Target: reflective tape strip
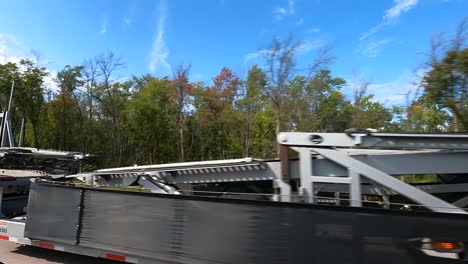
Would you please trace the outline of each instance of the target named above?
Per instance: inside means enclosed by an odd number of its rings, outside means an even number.
[[[64,247],[62,246],[52,244],[48,243],[40,242],[38,246],[42,248],[50,249],[60,251],[65,251]]]
[[[10,241],[11,242],[23,244],[27,245],[31,245],[31,241],[28,239],[12,237],[8,236],[0,235],[0,240]]]
[[[105,256],[106,259],[108,259],[124,262],[126,261],[126,257],[121,255],[118,255],[110,253],[106,253]]]
[[[49,249],[53,249],[51,250],[55,249],[55,246],[53,244],[45,243],[41,243],[43,242],[39,243],[39,247]]]
[[[132,257],[128,257],[123,255],[119,255],[111,253],[106,253],[105,256],[106,260],[107,259],[124,262],[133,263],[138,263],[138,259]]]

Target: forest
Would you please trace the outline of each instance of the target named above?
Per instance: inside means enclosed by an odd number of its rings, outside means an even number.
[[[116,74],[125,67],[124,59],[110,51],[86,60],[80,65],[67,65],[54,76],[58,89],[54,90],[47,86],[45,79],[51,73],[36,59],[24,59],[17,63],[0,63],[0,106],[3,112],[7,107],[12,81],[16,81],[12,110],[12,126],[18,143],[21,120],[25,120],[24,146],[91,153],[99,156],[95,168],[201,160],[237,158],[246,156],[265,159],[277,157],[276,133],[283,131],[326,132],[343,132],[348,129],[362,130],[371,128],[379,131],[430,132],[463,132],[468,130],[468,55],[466,27],[468,22],[465,18],[451,38],[440,36],[431,38],[426,61],[420,67],[424,73],[417,81],[418,91],[410,95],[405,106],[385,106],[367,91],[368,81],[362,80],[350,87],[344,78],[335,75],[329,68],[336,59],[330,46],[322,48],[307,69],[297,69],[296,60],[300,40],[274,38],[263,54],[262,63],[252,66],[244,79],[227,67],[222,68],[212,79],[212,83],[190,81],[190,65],[175,65],[171,76],[158,77],[148,74],[120,81]],[[345,87],[352,90],[352,97],[342,92]]]

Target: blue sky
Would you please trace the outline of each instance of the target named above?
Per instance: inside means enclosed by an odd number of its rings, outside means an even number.
[[[333,45],[337,61],[331,66],[334,75],[343,77],[351,83],[356,78],[371,81],[369,92],[375,93],[377,99],[387,104],[402,103],[406,92],[415,88],[411,83],[417,67],[424,59],[423,53],[429,51],[429,37],[440,32],[452,33],[463,17],[468,15],[468,1],[464,0],[298,0],[157,0],[153,1],[127,0],[91,0],[73,1],[51,0],[36,1],[16,0],[0,0],[0,62],[31,56],[31,50],[38,51],[52,73],[56,72],[68,64],[79,65],[86,59],[107,51],[113,51],[124,59],[126,66],[119,74],[120,78],[148,73],[160,76],[171,73],[171,65],[192,64],[191,79],[210,82],[223,66],[229,67],[239,75],[245,78],[248,67],[255,63],[261,63],[257,53],[267,47],[273,36],[283,37],[293,35],[295,39],[304,41],[298,59],[299,66],[303,68],[310,64],[319,48],[324,45]]]

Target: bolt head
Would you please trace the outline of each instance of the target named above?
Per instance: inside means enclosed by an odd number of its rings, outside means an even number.
[[[282,142],[287,142],[288,140],[286,135],[280,135],[279,137],[279,141]]]

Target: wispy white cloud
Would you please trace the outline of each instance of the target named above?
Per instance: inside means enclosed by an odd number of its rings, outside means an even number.
[[[321,32],[321,29],[317,27],[313,27],[315,28],[311,28],[306,31],[306,33],[317,33]]]
[[[107,14],[105,14],[101,24],[100,31],[101,34],[103,34],[107,33],[108,27],[108,18]]]
[[[0,33],[0,64],[10,63],[19,63],[23,59],[30,59],[35,61],[34,55],[40,54],[38,53],[40,52],[30,49],[13,35],[5,34]],[[57,71],[49,69],[45,69],[49,75],[44,77],[44,87],[54,92],[58,92],[58,87],[56,82],[54,80],[57,74]],[[47,65],[49,61],[41,59],[40,65],[44,64]],[[19,67],[20,70],[25,70],[25,68]]]
[[[6,63],[10,62],[17,63],[23,58],[25,57],[26,49],[24,45],[13,35],[0,33],[0,64]]]
[[[248,53],[244,58],[244,64],[246,64],[250,61],[258,59],[262,57],[263,56],[270,54],[272,51],[267,49],[263,49],[257,52],[252,53]]]
[[[296,50],[298,55],[303,55],[308,53],[312,51],[313,50],[318,49],[322,47],[326,44],[325,40],[321,39],[317,39],[315,40],[308,40],[302,41],[299,45]],[[272,53],[273,51],[269,49],[263,49],[261,50],[253,53],[249,53],[244,56],[244,62],[242,63],[246,64],[251,61],[255,61],[264,56]]]
[[[399,17],[402,13],[409,11],[411,9],[417,4],[418,0],[395,0],[395,5],[389,9],[385,11],[385,14],[383,18],[385,20],[395,19]]]
[[[424,72],[423,71],[419,71],[415,73],[408,70],[403,70],[401,74],[391,81],[382,83],[371,83],[368,87],[368,93],[375,95],[374,99],[382,103],[387,106],[398,105],[405,105],[409,95],[415,96],[414,95],[418,90],[417,84],[419,79],[423,76]]]
[[[120,77],[116,79],[115,78],[115,82],[122,83],[124,83],[130,80],[130,77],[128,76],[122,76]]]
[[[13,35],[8,34],[4,34],[0,33],[0,42],[4,43],[6,42],[10,42],[16,45],[21,45],[20,41]]]
[[[394,23],[403,13],[407,12],[416,6],[419,0],[394,0],[395,5],[390,8],[386,10],[382,18],[382,21],[377,25],[373,27],[367,31],[361,34],[360,40],[363,40],[370,36],[375,34],[385,27]]]
[[[48,74],[50,74],[44,78],[44,84],[46,88],[55,93],[58,92],[59,92],[60,88],[59,88],[57,83],[55,80],[57,76],[57,71],[53,70],[48,70]]]
[[[391,41],[388,39],[382,39],[384,40],[372,41],[370,42],[358,51],[361,53],[361,54],[367,57],[374,58],[382,51],[382,46],[383,46],[390,43]]]
[[[123,22],[127,25],[131,25],[133,21],[132,19],[128,17],[124,17],[123,20]]]
[[[285,7],[277,7],[273,10],[273,14],[276,20],[281,20],[287,16],[292,15],[295,13],[295,0],[288,0],[288,5]]]
[[[312,40],[306,40],[302,42],[301,43],[298,47],[297,50],[298,54],[306,54],[313,50],[319,49],[326,45],[326,41],[324,39],[320,38],[310,41]]]
[[[202,80],[203,76],[201,73],[197,73],[193,74],[193,76],[194,80],[198,81]]]
[[[136,4],[138,4],[134,1],[132,1],[131,5],[126,12],[126,13],[122,20],[123,23],[128,26],[132,24],[133,24],[135,16],[136,10]]]
[[[294,14],[295,10],[294,7],[295,9],[295,0],[288,0],[288,4],[289,14]]]
[[[361,40],[363,40],[370,36],[371,36],[378,32],[384,27],[388,24],[381,23],[373,27],[367,31],[361,34],[360,39]]]
[[[271,32],[271,30],[267,28],[263,27],[262,27],[258,34],[259,37],[263,37],[263,36],[267,35],[269,36]]]
[[[171,71],[171,67],[167,61],[167,57],[169,56],[169,51],[166,45],[164,37],[165,35],[166,21],[168,13],[166,0],[160,0],[156,30],[154,36],[150,59],[149,68],[150,72],[154,73],[157,71],[163,74],[169,74]]]
[[[284,16],[288,15],[287,14],[287,12],[285,8],[281,7],[277,7],[273,12],[275,16],[276,19],[278,20],[282,20]]]

